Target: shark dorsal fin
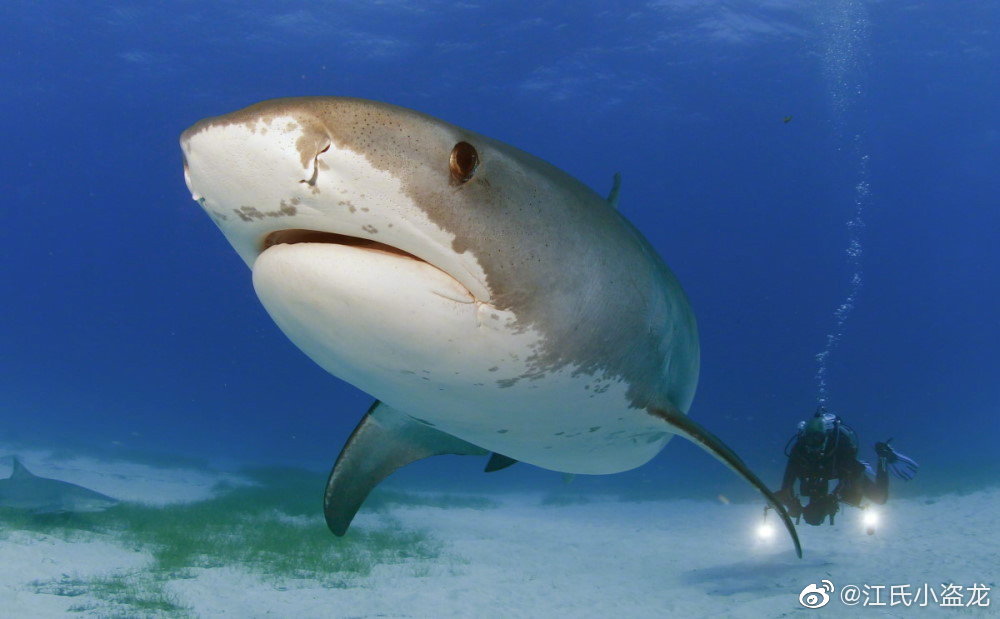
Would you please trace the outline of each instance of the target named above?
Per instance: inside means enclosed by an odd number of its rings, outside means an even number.
[[[11,477],[12,478],[35,477],[21,462],[17,456],[12,457],[13,463],[13,467]]]
[[[612,208],[617,209],[621,184],[621,172],[616,172],[613,177],[613,186],[607,198],[607,202],[611,205]]]

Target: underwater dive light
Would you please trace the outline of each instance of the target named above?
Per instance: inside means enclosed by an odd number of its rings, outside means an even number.
[[[867,535],[874,535],[875,529],[879,522],[879,513],[874,509],[869,506],[863,509],[862,522],[865,527]]]
[[[767,516],[770,506],[765,506],[761,523],[757,527],[756,531],[758,539],[762,541],[768,541],[774,537],[775,530],[771,523],[768,521]]]

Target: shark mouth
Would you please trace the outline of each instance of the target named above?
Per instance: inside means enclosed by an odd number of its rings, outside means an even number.
[[[302,229],[287,229],[270,232],[262,241],[259,255],[263,254],[270,248],[278,245],[291,244],[324,244],[344,246],[388,255],[417,262],[446,276],[457,284],[464,293],[460,293],[456,296],[438,293],[447,298],[463,303],[467,303],[478,300],[467,285],[448,271],[428,261],[397,247],[369,239],[330,232]]]
[[[424,260],[406,251],[374,240],[328,232],[300,229],[289,229],[271,232],[264,239],[261,245],[261,253],[273,246],[281,244],[313,243],[326,244],[333,244],[353,247],[390,254],[429,264]]]

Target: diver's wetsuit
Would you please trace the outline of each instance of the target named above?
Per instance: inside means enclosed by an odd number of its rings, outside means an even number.
[[[869,469],[865,463],[857,459],[858,445],[856,434],[849,428],[839,423],[829,432],[826,442],[827,450],[810,450],[800,435],[790,452],[781,488],[777,495],[785,502],[793,518],[802,513],[808,524],[821,524],[827,515],[833,515],[837,510],[838,500],[857,507],[865,496],[876,504],[884,504],[888,497],[888,475],[885,460],[880,457],[874,481],[866,473]],[[794,482],[800,480],[799,489],[801,496],[810,497],[810,503],[804,509],[794,491]],[[831,495],[827,489],[831,479],[837,479],[838,483]]]

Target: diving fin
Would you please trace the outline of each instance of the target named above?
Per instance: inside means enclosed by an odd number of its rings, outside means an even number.
[[[373,488],[397,469],[410,463],[430,456],[445,454],[468,455],[485,455],[488,451],[426,425],[376,400],[347,441],[330,473],[324,493],[324,515],[329,528],[336,536],[343,536],[356,513]]]
[[[798,557],[802,557],[801,545],[795,528],[784,506],[764,484],[734,452],[717,437],[686,415],[674,408],[649,407],[648,412],[654,416],[663,419],[671,426],[671,432],[679,435],[693,442],[712,455],[751,484],[762,494],[780,517],[791,537]]]
[[[517,463],[518,461],[498,453],[492,453],[490,458],[484,470],[486,473],[498,471]]]

